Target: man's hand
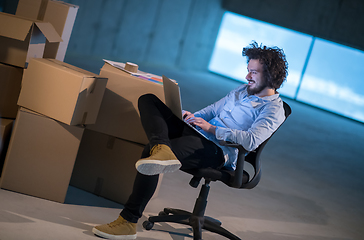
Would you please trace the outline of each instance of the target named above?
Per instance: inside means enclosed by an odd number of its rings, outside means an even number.
[[[209,132],[215,134],[216,130],[216,126],[212,125],[206,121],[202,118],[198,117],[195,117],[194,114],[191,113],[186,111],[183,111],[183,116],[185,121],[191,124],[199,127],[206,132]]]
[[[192,113],[188,111],[182,110],[182,117],[186,122],[189,118],[194,117],[194,113],[193,115]]]

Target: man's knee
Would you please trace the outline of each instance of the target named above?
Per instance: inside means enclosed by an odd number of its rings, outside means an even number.
[[[158,99],[158,97],[151,93],[146,93],[148,94],[145,94],[139,97],[138,102],[139,105],[142,102],[146,102],[153,101],[157,99]]]
[[[157,96],[151,93],[146,93],[148,94],[145,94],[139,97],[138,102],[138,108],[140,109],[141,106],[146,105],[153,103],[158,103],[156,102],[161,101]]]

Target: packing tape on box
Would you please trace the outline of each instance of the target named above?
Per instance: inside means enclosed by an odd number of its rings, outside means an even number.
[[[130,62],[126,62],[125,67],[124,67],[126,71],[132,72],[133,73],[137,73],[138,69],[138,65]]]

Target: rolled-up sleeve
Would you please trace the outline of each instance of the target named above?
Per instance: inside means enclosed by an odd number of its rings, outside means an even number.
[[[279,104],[273,104],[265,106],[261,111],[257,118],[249,129],[245,130],[233,129],[225,127],[217,127],[216,132],[216,138],[219,140],[228,141],[240,144],[248,151],[251,151],[255,149],[262,143],[271,136],[276,129],[282,124],[285,118],[284,113],[282,101],[280,101]]]

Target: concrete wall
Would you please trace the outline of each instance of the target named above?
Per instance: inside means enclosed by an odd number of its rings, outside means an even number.
[[[69,0],[65,1],[80,6],[68,49],[67,55],[71,56],[75,55],[96,58],[104,58],[117,61],[129,61],[139,64],[146,64],[159,66],[174,67],[182,69],[206,69],[210,58],[223,13],[220,0],[101,0]]]
[[[227,9],[247,16],[306,33],[356,48],[364,50],[364,0],[358,0],[204,0],[63,0],[80,6],[70,43],[68,50],[68,55],[78,55],[101,59],[104,58],[119,61],[131,61],[140,65],[144,64],[187,69],[206,70],[208,65],[217,34],[223,12]]]
[[[364,0],[359,0],[62,0],[80,6],[66,56],[77,56],[100,60],[104,58],[117,61],[130,61],[142,65],[153,65],[183,69],[206,70],[208,65],[223,13],[227,10],[326,39],[359,49],[364,50]],[[17,0],[0,0],[0,11],[15,12]]]

